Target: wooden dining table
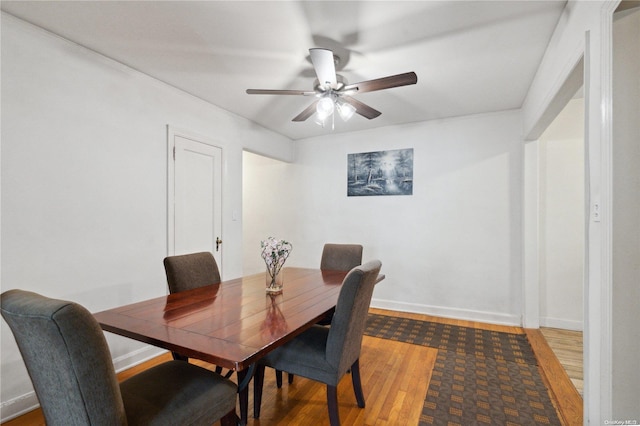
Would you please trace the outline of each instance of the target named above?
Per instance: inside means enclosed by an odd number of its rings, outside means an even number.
[[[237,372],[239,398],[242,424],[246,424],[248,407],[248,387],[256,362],[267,353],[289,341],[322,318],[335,307],[346,272],[303,268],[284,268],[284,288],[281,294],[271,295],[266,292],[266,273],[251,275],[114,308],[93,314],[103,330],[127,337],[223,367]],[[385,277],[380,274],[378,281]]]

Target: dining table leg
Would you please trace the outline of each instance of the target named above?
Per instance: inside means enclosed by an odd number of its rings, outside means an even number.
[[[255,372],[256,364],[252,364],[246,369],[237,371],[238,387],[238,394],[240,409],[240,425],[247,425],[248,419],[248,401],[249,391],[248,387],[249,383]]]

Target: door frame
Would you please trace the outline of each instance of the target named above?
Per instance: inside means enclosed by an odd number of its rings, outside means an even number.
[[[600,424],[612,418],[613,385],[612,380],[612,282],[612,232],[611,228],[612,198],[612,63],[612,34],[613,14],[621,0],[603,0],[594,4],[599,8],[599,20],[595,19],[591,22],[579,23],[580,28],[571,30],[581,37],[568,60],[564,62],[563,77],[569,74],[580,57],[584,57],[586,183],[585,216],[586,237],[585,244],[584,325],[584,380],[583,415],[585,424]],[[557,77],[548,92],[546,109],[538,114],[534,123],[525,130],[525,141],[535,141],[547,124],[544,119],[554,118],[546,116],[554,105],[565,79]],[[524,312],[533,325],[535,318],[535,305],[525,299]],[[535,274],[528,274],[524,280],[525,290],[535,284]],[[527,235],[534,235],[535,228],[531,228]],[[531,258],[529,263],[534,264],[538,259]],[[525,244],[536,242],[528,240]]]
[[[167,256],[171,256],[175,255],[175,137],[181,137],[218,148],[220,149],[222,157],[224,154],[224,150],[222,146],[211,139],[196,133],[175,127],[171,125],[167,125],[167,251]],[[223,211],[222,205],[224,185],[221,181],[220,206],[221,215]],[[223,227],[224,222],[221,217],[220,237],[224,242]],[[222,251],[221,249],[219,267],[222,275]],[[224,163],[223,158],[221,158],[221,168]],[[223,179],[223,172],[220,177]]]

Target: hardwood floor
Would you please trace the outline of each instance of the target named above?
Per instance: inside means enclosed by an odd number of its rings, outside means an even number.
[[[350,375],[346,375],[337,388],[341,422],[345,425],[417,425],[437,353],[436,349],[364,336],[361,358],[361,373],[367,408],[358,409],[352,388]],[[265,375],[263,399],[260,419],[253,419],[253,400],[250,394],[249,425],[261,426],[282,425],[307,425],[312,418],[317,425],[329,425],[326,398],[326,387],[301,377],[296,377],[293,384],[276,389],[274,370],[268,370]],[[539,330],[523,330],[523,328],[478,323],[469,321],[445,319],[424,315],[370,309],[374,313],[447,323],[461,326],[481,328],[498,331],[527,334],[538,357],[543,378],[547,380],[551,395],[564,426],[582,425],[582,400],[542,334]],[[39,409],[2,424],[8,426],[45,425]],[[170,358],[167,354],[119,374],[120,380]],[[214,368],[207,363],[193,361],[208,368]]]
[[[550,347],[539,329],[524,329],[538,361],[542,377],[545,382],[556,408],[556,410],[563,425],[578,426],[583,424],[583,402],[582,398],[571,381],[567,373]]]
[[[579,393],[583,396],[583,336],[582,332],[553,328],[541,327],[542,334],[561,364]]]

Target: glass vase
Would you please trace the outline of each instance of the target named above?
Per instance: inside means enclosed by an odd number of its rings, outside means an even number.
[[[267,270],[266,277],[266,289],[267,293],[272,294],[278,294],[282,292],[283,288],[283,272],[281,269],[274,277],[269,270]]]

